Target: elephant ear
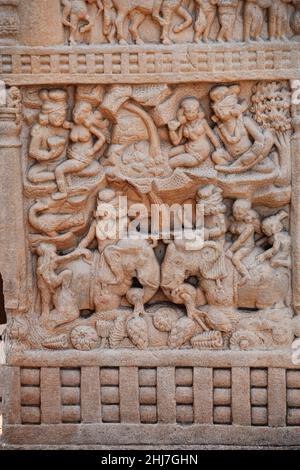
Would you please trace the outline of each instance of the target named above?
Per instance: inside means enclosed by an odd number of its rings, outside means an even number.
[[[202,251],[202,259],[200,267],[200,270],[204,278],[210,280],[215,280],[223,278],[227,275],[227,271],[225,261],[225,256],[222,250],[216,243],[212,242],[206,243]]]

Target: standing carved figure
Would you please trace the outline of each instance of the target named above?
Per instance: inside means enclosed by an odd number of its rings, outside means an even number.
[[[286,40],[287,38],[286,36],[288,29],[289,22],[288,5],[293,0],[272,0],[269,10],[269,39],[272,40],[277,39],[281,39]]]
[[[271,7],[272,1],[270,0],[246,0],[244,11],[244,39],[246,43],[252,39],[255,40],[262,40],[261,35],[263,27],[264,21],[264,10]]]
[[[218,10],[218,15],[221,28],[218,34],[217,40],[221,42],[222,41],[232,41],[235,24],[237,18],[237,14],[239,2],[239,0],[217,0]]]
[[[116,36],[116,12],[113,6],[112,0],[102,0],[103,6],[103,33],[106,38],[107,38],[108,42],[112,44],[115,42]]]
[[[198,99],[193,97],[186,98],[182,101],[177,115],[177,119],[173,120],[169,123],[169,132],[171,141],[175,147],[170,151],[169,155],[171,159],[169,164],[171,168],[184,167],[194,167],[200,165],[208,158],[212,151],[212,145],[216,148],[220,148],[221,144],[205,119],[205,115]]]
[[[196,11],[197,15],[195,23],[195,30],[194,41],[199,42],[203,38],[203,42],[208,42],[211,29],[217,15],[217,4],[218,0],[195,0]]]
[[[77,40],[76,39],[78,34],[83,34],[90,31],[93,26],[93,21],[88,12],[87,2],[89,4],[96,3],[98,8],[97,16],[99,16],[103,9],[102,0],[62,0],[63,10],[63,24],[70,28],[70,35],[69,40],[72,45],[76,44]]]

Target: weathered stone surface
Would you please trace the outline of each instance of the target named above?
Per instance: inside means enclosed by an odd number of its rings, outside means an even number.
[[[4,439],[9,445],[151,445],[300,445],[300,238],[300,172],[298,155],[300,150],[299,1],[202,0],[184,1],[65,0],[37,1],[0,0],[0,143],[0,265],[8,322],[5,334],[6,366],[5,370]]]

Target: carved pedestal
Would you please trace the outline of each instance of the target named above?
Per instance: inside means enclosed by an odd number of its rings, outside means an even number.
[[[7,445],[81,446],[175,445],[300,446],[300,248],[299,243],[300,205],[300,107],[298,2],[201,1],[160,1],[146,2],[65,0],[47,1],[0,1],[0,104],[0,272],[3,279],[7,315],[4,418],[4,440]]]

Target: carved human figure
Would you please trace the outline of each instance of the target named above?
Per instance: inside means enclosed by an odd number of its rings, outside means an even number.
[[[98,7],[98,11],[97,16],[99,16],[103,9],[102,0],[62,0],[63,10],[63,24],[70,28],[70,35],[69,40],[72,45],[76,44],[76,37],[78,33],[83,34],[91,30],[93,25],[93,21],[88,12],[87,4],[91,4],[95,3]]]
[[[244,113],[248,108],[248,104],[244,101],[240,102],[239,98],[240,88],[237,84],[232,86],[219,86],[213,89],[210,93],[214,114],[213,119],[217,124],[215,129],[227,150],[219,149],[211,156],[216,165],[216,170],[225,173],[242,173],[254,167],[256,171],[264,173],[272,171],[273,166],[270,160],[265,158],[270,154],[274,141],[272,134],[269,130],[263,130],[258,125],[250,116],[245,116]]]
[[[244,10],[244,40],[247,42],[251,40],[262,40],[261,35],[263,27],[264,21],[264,10],[270,7],[273,2],[270,0],[246,0]]]
[[[292,2],[292,0],[272,0],[269,10],[269,39],[272,40],[276,39],[280,39],[287,40],[286,34],[288,30],[289,21],[288,8],[288,4]]]
[[[41,111],[38,118],[38,122],[32,127],[30,136],[29,157],[37,161],[28,171],[28,180],[34,183],[43,183],[51,181],[55,181],[54,169],[57,164],[64,156],[68,138],[68,130],[71,124],[66,121],[68,104],[68,96],[65,90],[54,89],[52,90],[41,90],[40,95],[42,102]]]
[[[49,320],[49,315],[52,308],[55,304],[54,296],[58,288],[60,288],[65,291],[69,289],[72,279],[72,271],[69,269],[64,269],[58,273],[56,272],[63,263],[72,261],[80,258],[83,256],[88,260],[90,260],[90,252],[87,250],[77,250],[67,255],[62,256],[58,255],[54,244],[48,243],[41,243],[37,248],[38,259],[36,272],[37,274],[37,284],[41,297],[41,322],[46,324]]]
[[[203,42],[208,42],[211,29],[217,15],[217,4],[218,0],[195,0],[195,3],[197,15],[195,23],[195,30],[194,41],[199,42],[203,38]]]
[[[232,209],[233,220],[229,228],[230,233],[236,238],[226,253],[227,256],[232,259],[233,264],[241,275],[244,281],[249,278],[249,274],[247,268],[243,265],[242,260],[248,256],[251,253],[255,246],[255,233],[261,233],[260,221],[258,213],[251,208],[251,202],[246,199],[239,199],[234,202]]]
[[[217,0],[218,10],[218,16],[221,27],[217,37],[217,41],[232,41],[235,24],[237,18],[237,14],[238,10],[239,0]]]
[[[205,240],[219,241],[223,246],[225,241],[225,235],[227,230],[226,215],[226,207],[223,201],[223,190],[215,185],[210,184],[203,187],[198,190],[196,197],[197,202],[203,204],[204,208],[204,223],[205,231],[204,236]]]
[[[271,248],[268,249],[263,253],[257,256],[257,261],[261,263],[267,260],[270,260],[270,265],[274,268],[283,267],[291,269],[291,238],[288,232],[284,230],[282,220],[288,216],[287,212],[282,210],[278,214],[265,218],[261,224],[262,233],[266,236],[264,240]]]
[[[14,108],[16,112],[16,118],[15,122],[17,126],[21,123],[22,115],[22,97],[20,89],[18,87],[12,86],[14,87],[9,88],[7,95],[7,107],[12,108]]]
[[[97,209],[94,214],[94,219],[87,234],[78,246],[81,248],[88,248],[96,238],[98,245],[99,254],[103,252],[107,245],[114,244],[127,233],[128,220],[126,208],[123,211],[119,203],[119,195],[112,189],[107,188],[100,191],[98,195],[97,205]]]
[[[94,113],[93,108],[91,103],[80,99],[75,105],[73,112],[73,123],[70,135],[71,144],[68,150],[68,159],[56,167],[55,174],[57,184],[59,192],[52,196],[55,199],[63,199],[67,197],[68,193],[68,187],[66,179],[66,175],[80,173],[92,164],[97,157],[98,153],[102,148],[106,141],[103,130],[107,125],[107,120],[100,119],[100,115]],[[94,135],[98,139],[94,144]]]
[[[113,6],[112,0],[102,0],[103,6],[103,33],[106,38],[107,38],[108,42],[112,44],[115,43],[116,37],[116,12]]]
[[[169,153],[170,160],[169,164],[171,168],[184,167],[194,167],[203,163],[210,155],[213,147],[217,149],[221,147],[219,140],[210,127],[205,117],[204,112],[198,99],[193,97],[185,98],[181,103],[177,115],[177,119],[171,121],[168,126],[169,130],[170,140],[175,147]]]

